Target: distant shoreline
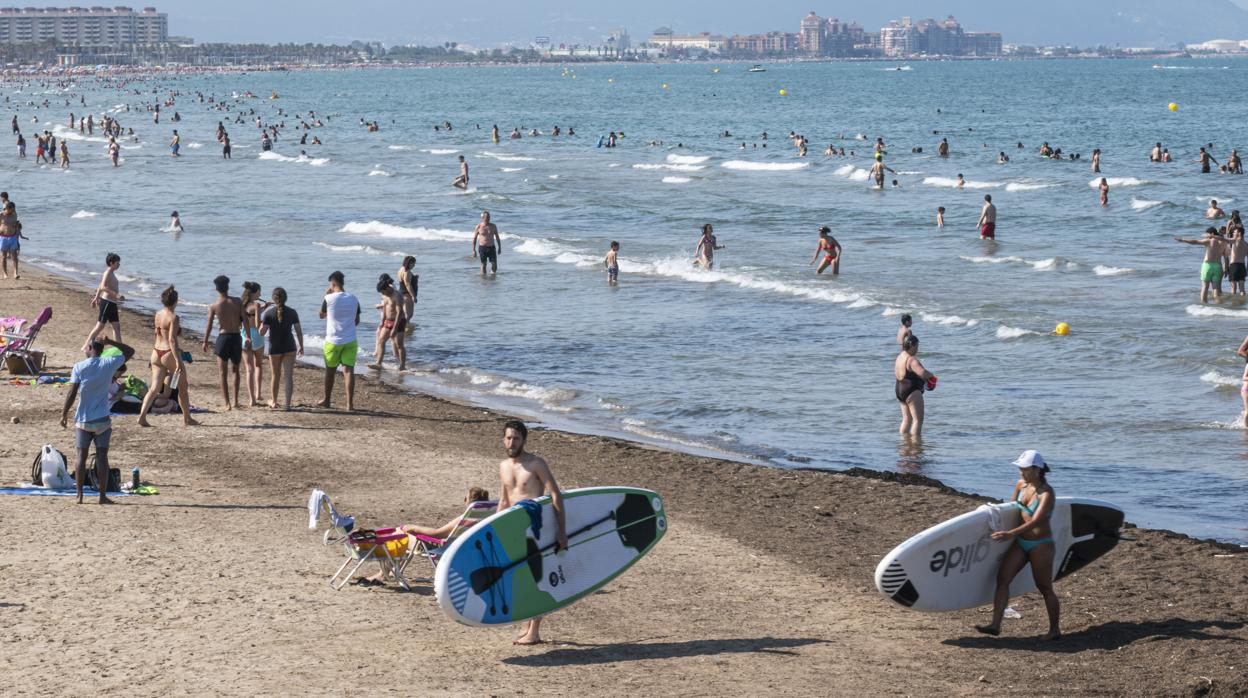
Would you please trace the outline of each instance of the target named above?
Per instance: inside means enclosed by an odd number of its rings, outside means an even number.
[[[96,66],[29,68],[7,68],[0,71],[0,79],[6,80],[27,78],[187,74],[237,74],[259,72],[306,72],[360,70],[393,70],[455,68],[541,67],[577,65],[595,66],[648,65],[774,65],[816,63],[881,63],[1018,62],[1073,60],[1204,60],[1248,57],[1248,52],[1229,54],[1194,54],[1173,51],[1162,53],[1148,53],[1110,56],[1077,54],[1058,56],[847,57],[733,58],[714,59],[594,60],[569,57],[520,62],[491,60],[405,63],[337,63],[315,64],[291,63],[269,63],[221,66],[108,66],[101,70]]]

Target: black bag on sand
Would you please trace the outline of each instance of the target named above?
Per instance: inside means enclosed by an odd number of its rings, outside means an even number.
[[[86,473],[87,485],[99,491],[97,472],[97,456],[93,452],[86,467]],[[110,492],[117,493],[121,492],[120,468],[110,468],[108,474],[108,479],[106,493]]]

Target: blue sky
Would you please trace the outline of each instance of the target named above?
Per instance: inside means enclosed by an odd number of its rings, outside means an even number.
[[[888,19],[905,15],[942,17],[953,12],[968,30],[1001,30],[1007,42],[1055,42],[1168,45],[1177,41],[1195,42],[1215,38],[1248,39],[1248,13],[1235,6],[1248,7],[1248,0],[1046,0],[1042,3],[991,0],[875,0],[869,3],[822,0],[636,0],[610,2],[578,0],[461,0],[457,2],[374,0],[367,2],[270,0],[259,4],[248,0],[155,0],[157,8],[170,14],[170,33],[193,36],[197,41],[282,41],[340,43],[356,39],[429,44],[451,40],[488,47],[509,42],[523,44],[542,34],[566,42],[595,42],[612,27],[625,26],[638,38],[660,25],[671,25],[679,31],[758,32],[773,30],[796,31],[800,18],[813,9],[821,15],[859,21],[869,29],[877,29]]]

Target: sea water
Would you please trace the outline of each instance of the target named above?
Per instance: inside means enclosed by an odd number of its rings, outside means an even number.
[[[1009,463],[1022,450],[1039,448],[1051,462],[1058,494],[1101,497],[1125,507],[1129,521],[1247,543],[1248,434],[1239,425],[1238,379],[1243,365],[1233,352],[1248,330],[1248,306],[1240,298],[1202,306],[1197,298],[1200,250],[1173,242],[1174,234],[1197,238],[1209,198],[1229,209],[1248,202],[1247,179],[1198,173],[1196,147],[1212,142],[1218,159],[1248,141],[1241,103],[1226,97],[1248,90],[1248,60],[915,63],[911,71],[882,70],[883,63],[774,64],[762,75],[726,63],[716,75],[708,64],[243,73],[162,78],[129,84],[127,93],[81,78],[69,91],[86,93],[91,114],[114,113],[142,142],[123,142],[121,168],[112,169],[101,136],[69,134],[65,92],[36,85],[4,84],[27,138],[29,159],[2,161],[29,238],[25,258],[86,281],[110,250],[121,254],[123,288],[134,306],[152,307],[165,284],[177,283],[189,327],[202,324],[213,276],[286,287],[314,353],[324,325],[316,317],[327,274],[339,268],[367,309],[379,300],[373,290],[379,273],[395,275],[404,254],[418,259],[420,301],[408,347],[412,372],[391,380],[539,419],[549,424],[785,467],[916,471],[959,488],[1006,497],[1018,473]],[[920,447],[898,438],[892,369],[900,313],[913,313],[921,360],[939,376]],[[278,121],[276,109],[323,118],[322,146],[299,146],[292,114],[272,153],[261,153],[253,116],[236,122],[192,96],[252,92],[240,107]],[[470,256],[471,232],[483,208],[504,233],[499,275],[482,277]],[[39,126],[70,137],[70,170],[35,166],[32,115]],[[816,276],[810,264],[818,226],[831,226],[844,249],[840,276]],[[866,181],[873,140],[883,135],[901,188],[872,191]],[[724,246],[713,272],[690,265],[700,226],[709,221]],[[975,224],[984,193],[999,205],[998,243],[978,241]],[[175,90],[184,93],[156,126],[138,106]],[[1110,207],[1101,208],[1090,167],[1093,147],[1110,179]],[[619,240],[620,282],[609,287],[600,261],[612,240]],[[214,136],[219,119],[233,138],[233,161],[223,161]],[[1036,155],[1042,141],[1085,160],[1054,162]],[[468,192],[450,188],[463,154],[472,168]],[[790,130],[810,138],[810,155],[801,160],[785,136]],[[370,351],[377,317],[370,309],[361,326],[361,345]],[[575,128],[576,137],[527,137],[530,129]],[[1155,142],[1169,146],[1175,162],[1148,162]],[[610,129],[623,134],[616,149],[594,146]],[[180,211],[186,231],[165,233],[170,211]],[[182,158],[166,147],[174,127],[182,133]],[[857,157],[822,157],[829,142]],[[934,227],[937,206],[945,206],[947,227]],[[53,101],[53,109],[23,107],[27,100]],[[949,158],[937,158],[935,145],[949,139]],[[1052,334],[1057,322],[1069,322],[1069,337]],[[127,328],[142,346],[149,330]]]

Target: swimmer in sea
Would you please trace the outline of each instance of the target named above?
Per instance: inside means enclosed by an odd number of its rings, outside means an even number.
[[[825,255],[817,268],[817,274],[821,274],[831,265],[833,275],[839,274],[839,263],[842,250],[840,243],[830,235],[830,227],[824,226],[819,228],[818,233],[819,237],[818,246],[809,264],[814,264],[821,254]]]
[[[706,270],[712,270],[714,262],[713,257],[715,249],[717,250],[725,248],[717,243],[717,239],[713,232],[712,224],[706,223],[702,228],[702,233],[695,249],[695,253],[694,264],[702,267]]]
[[[1211,156],[1207,151],[1205,147],[1200,147],[1198,158],[1195,162],[1201,165],[1201,173],[1211,173],[1211,168],[1210,164],[1219,165],[1218,161]]]
[[[1151,151],[1149,156],[1150,162],[1162,162],[1162,146],[1160,142],[1157,142]]]
[[[180,233],[185,232],[178,212],[176,210],[171,213],[171,219],[167,231]]]
[[[482,210],[481,221],[476,227],[472,242],[472,253],[474,257],[480,259],[481,274],[485,276],[487,260],[491,265],[491,273],[497,273],[497,259],[501,252],[501,238],[496,225],[491,222],[490,213]]]
[[[1211,200],[1205,214],[1205,219],[1217,219],[1226,217],[1225,211],[1218,206],[1217,200]]]
[[[1106,178],[1102,177],[1099,185],[1100,197],[1100,202],[1102,206],[1108,206],[1108,200],[1109,186]]]
[[[1220,289],[1223,273],[1222,263],[1226,253],[1226,245],[1215,227],[1208,227],[1202,239],[1194,240],[1181,238],[1176,236],[1175,241],[1187,244],[1205,247],[1200,273],[1201,283],[1200,301],[1206,303],[1211,289],[1215,301],[1220,300]]]
[[[938,207],[936,219],[937,228],[941,228],[945,227],[944,215],[945,213],[945,207],[941,206],[942,207]]]
[[[603,261],[606,272],[608,275],[608,281],[609,285],[616,285],[618,281],[619,264],[618,257],[618,253],[620,246],[618,241],[612,241]]]
[[[171,155],[173,157],[179,157],[180,143],[180,136],[177,130],[175,129],[170,143]]]
[[[966,183],[965,179],[963,174],[959,173],[957,176],[957,181],[956,186],[959,188],[964,188]]]
[[[467,190],[469,179],[469,168],[463,155],[459,155],[458,158],[460,166],[460,175],[452,181],[452,186],[463,190]]]
[[[938,146],[938,155],[941,157],[948,157],[949,153],[949,146],[947,138],[943,138]]]
[[[997,210],[992,201],[991,195],[985,195],[984,199],[985,203],[981,210],[981,214],[976,225],[979,227],[981,239],[995,240],[995,233]]]
[[[896,171],[886,166],[882,160],[877,160],[872,166],[869,172],[869,177],[875,181],[875,188],[882,190],[884,187],[884,170],[896,175]]]
[[[903,314],[900,318],[900,327],[897,333],[896,339],[899,346],[904,346],[906,339],[912,335],[912,316],[909,314]]]
[[[895,381],[895,396],[900,404],[902,420],[899,430],[899,434],[920,437],[925,414],[924,397],[924,389],[934,382],[935,375],[925,369],[916,356],[919,345],[918,337],[912,334],[903,340],[901,351],[896,358],[894,367]]]
[[[1091,163],[1092,173],[1100,173],[1100,166],[1101,152],[1099,148],[1095,148],[1092,153]]]
[[[1235,295],[1245,295],[1245,280],[1248,276],[1248,270],[1245,266],[1245,260],[1248,255],[1248,242],[1244,238],[1244,228],[1240,226],[1228,226],[1229,239],[1226,243],[1227,249],[1227,261],[1226,274],[1231,286],[1230,294]]]

